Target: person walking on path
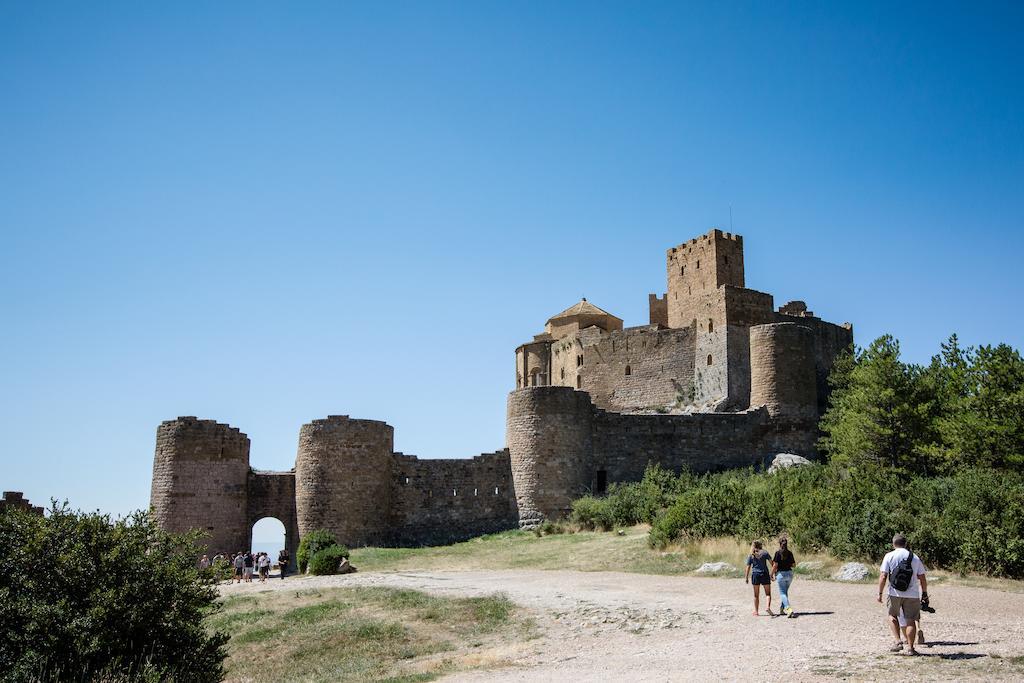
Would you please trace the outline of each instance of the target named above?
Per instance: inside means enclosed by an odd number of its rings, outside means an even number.
[[[244,559],[243,555],[240,551],[234,557],[232,561],[234,568],[234,576],[236,580],[236,583],[241,583],[243,577],[244,565]]]
[[[283,580],[285,576],[290,559],[290,555],[287,549],[283,549],[279,552],[278,561],[280,569],[280,578]]]
[[[254,562],[254,558],[250,551],[246,551],[243,556],[243,577],[246,583],[251,583],[252,579]]]
[[[777,582],[780,595],[781,611],[791,618],[795,617],[788,594],[793,578],[793,568],[795,564],[795,557],[788,547],[788,538],[783,536],[778,541],[779,547],[774,556],[772,564],[773,577]]]
[[[259,563],[258,561],[260,580],[261,583],[265,582],[269,576],[270,562],[268,554],[264,552],[259,555]]]
[[[877,600],[880,604],[888,581],[887,602],[887,620],[894,641],[889,651],[896,653],[903,650],[904,646],[901,640],[901,627],[899,621],[901,609],[907,623],[903,633],[906,638],[909,656],[918,654],[915,648],[917,629],[916,625],[920,618],[921,605],[922,599],[927,600],[927,588],[926,569],[918,556],[907,548],[907,538],[898,532],[892,539],[893,550],[885,555],[879,568],[880,574]]]
[[[760,586],[764,586],[764,592],[767,597],[767,615],[775,616],[771,609],[771,574],[767,565],[771,558],[767,551],[763,549],[763,544],[759,539],[752,543],[751,551],[746,560],[746,574],[745,583],[752,583],[754,592],[754,616],[759,616],[759,608]]]

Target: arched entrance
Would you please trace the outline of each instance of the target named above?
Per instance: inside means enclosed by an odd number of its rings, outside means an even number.
[[[276,563],[281,550],[287,547],[287,537],[285,525],[275,517],[264,517],[255,522],[252,527],[252,537],[251,548],[253,553],[263,552],[267,553],[272,563]]]
[[[294,572],[296,566],[295,561],[299,539],[295,511],[295,492],[294,473],[290,472],[284,473],[251,471],[248,480],[248,527],[253,549],[268,552],[272,561],[276,563],[279,551],[286,547],[290,555],[289,571]]]

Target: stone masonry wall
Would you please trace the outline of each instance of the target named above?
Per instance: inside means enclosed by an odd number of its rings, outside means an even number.
[[[744,286],[743,242],[741,236],[723,232],[719,230],[711,230],[706,234],[668,250],[666,254],[667,276],[667,305],[669,326],[675,328],[689,326],[693,320],[701,317],[697,308],[703,295],[712,293],[723,285]]]
[[[528,526],[544,518],[557,518],[567,514],[571,501],[583,493],[599,491],[607,484],[640,480],[648,463],[657,463],[674,471],[707,472],[731,468],[766,465],[774,455],[781,436],[786,444],[797,438],[812,445],[815,433],[812,427],[775,424],[765,407],[730,413],[698,413],[685,415],[623,414],[596,409],[585,392],[559,387],[513,390],[508,401],[508,434],[512,471],[521,523]],[[813,450],[799,452],[813,457]]]
[[[730,286],[724,286],[723,290],[725,309],[724,314],[728,322],[727,330],[728,400],[725,408],[729,410],[741,410],[750,406],[751,375],[750,358],[750,327],[775,321],[776,315],[773,311],[773,297],[769,294],[750,289]]]
[[[667,293],[659,297],[659,296],[653,293],[649,295],[649,324],[664,327],[668,327],[668,312]]]
[[[391,504],[392,478],[393,428],[381,421],[352,419],[347,416],[332,416],[301,426],[296,464],[296,509],[299,535],[318,529],[326,529],[334,533],[339,542],[351,546],[387,544],[389,537],[389,516]]]
[[[391,542],[401,545],[423,545],[448,543],[517,527],[518,519],[509,454],[507,449],[466,459],[420,459],[410,455],[395,453],[392,483]]]
[[[808,316],[796,317],[779,312],[774,319],[779,322],[795,322],[811,329],[814,334],[814,352],[818,407],[819,416],[828,409],[828,399],[831,392],[828,380],[832,367],[838,355],[851,349],[853,345],[853,327],[848,323],[841,325],[828,322],[816,317]]]
[[[567,387],[539,387],[514,391],[509,395],[506,432],[516,499],[521,524],[531,524],[547,517],[560,517],[568,513],[572,501],[590,489],[593,451],[592,441],[594,409],[587,393]]]
[[[692,386],[694,355],[693,329],[660,329],[654,325],[616,331],[603,336],[594,344],[584,349],[584,369],[581,387],[588,392],[596,405],[609,410],[624,411],[662,407],[675,403],[678,397],[688,397]]]
[[[285,529],[285,547],[289,552],[293,568],[297,552],[299,540],[296,511],[295,471],[273,472],[251,470],[248,479],[248,511],[247,515],[250,534],[253,525],[263,518],[272,517],[280,521]],[[276,556],[271,558],[276,561]]]
[[[815,375],[814,332],[801,323],[784,322],[750,327],[751,383],[751,405],[765,407],[771,417],[772,431],[766,435],[766,445],[777,452],[790,452],[802,455],[814,454],[816,447],[818,408]]]
[[[236,552],[248,546],[251,535],[247,511],[247,490],[249,471],[249,438],[237,429],[211,420],[199,420],[194,417],[181,417],[161,424],[157,431],[151,497],[151,504],[156,522],[164,529],[171,532],[184,532],[195,528],[209,532],[206,545],[210,555],[220,552]]]
[[[598,411],[594,421],[593,475],[595,482],[600,471],[604,471],[607,482],[626,482],[640,480],[648,463],[656,463],[676,472],[686,469],[698,473],[763,464],[771,460],[771,454],[762,447],[762,438],[768,427],[767,413],[763,409],[736,413],[698,413],[687,415],[627,415]]]

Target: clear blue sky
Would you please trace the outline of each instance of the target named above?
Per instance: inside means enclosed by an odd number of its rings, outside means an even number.
[[[777,305],[800,297],[827,320],[853,322],[859,343],[889,331],[902,340],[906,358],[925,362],[951,331],[968,341],[1024,344],[1021,310],[1024,227],[1024,69],[1021,3],[706,3],[271,3],[0,3],[0,488],[22,490],[36,503],[67,497],[75,507],[122,513],[148,504],[155,428],[163,420],[187,414],[229,422],[249,434],[256,468],[291,468],[300,424],[332,413],[382,419],[395,426],[397,449],[427,457],[462,457],[503,447],[505,396],[514,384],[513,348],[541,329],[546,318],[584,296],[634,325],[646,323],[647,292],[664,292],[664,249],[730,220],[746,242],[747,286],[774,294]]]

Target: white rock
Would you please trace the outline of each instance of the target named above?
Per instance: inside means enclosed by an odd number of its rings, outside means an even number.
[[[859,581],[868,578],[870,573],[868,569],[864,564],[855,562],[850,562],[843,565],[837,573],[833,575],[833,578],[840,581]]]
[[[768,470],[770,474],[785,468],[812,465],[811,461],[799,455],[787,453],[776,454]]]
[[[715,562],[711,563],[703,563],[696,571],[696,573],[705,574],[710,574],[735,571],[736,568],[731,564],[724,562]]]

